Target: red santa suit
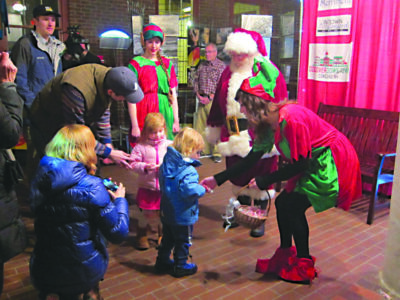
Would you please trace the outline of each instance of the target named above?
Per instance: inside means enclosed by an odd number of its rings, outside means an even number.
[[[247,128],[247,121],[244,114],[240,113],[240,105],[235,99],[236,94],[242,84],[243,80],[254,75],[252,69],[253,64],[250,64],[248,69],[237,72],[232,72],[230,66],[226,67],[220,78],[207,122],[207,126],[206,131],[207,139],[210,143],[217,144],[218,150],[226,159],[226,167],[228,168],[247,155],[251,149],[254,137],[253,131]],[[264,42],[260,34],[253,31],[249,31],[239,28],[229,35],[223,51],[227,53],[233,52],[254,55],[259,54],[263,56],[267,55]],[[236,195],[240,188],[246,185],[252,178],[272,172],[277,169],[277,153],[275,146],[272,152],[263,156],[264,158],[259,161],[255,167],[230,181],[234,184],[233,191]],[[276,81],[274,92],[275,98],[282,100],[287,98],[287,90],[285,81],[283,76],[280,71]],[[251,189],[245,189],[240,192],[241,195],[248,195],[254,199],[266,200],[268,197],[266,191]],[[235,117],[238,121],[239,127],[239,134],[233,134],[229,131],[228,122],[233,126]]]

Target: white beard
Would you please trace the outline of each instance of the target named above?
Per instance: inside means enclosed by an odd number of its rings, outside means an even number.
[[[227,117],[235,116],[238,118],[245,118],[245,115],[240,112],[240,106],[239,102],[235,100],[236,94],[240,87],[244,79],[248,78],[248,77],[252,76],[252,73],[251,68],[250,70],[242,73],[236,72],[232,73],[230,80],[229,79],[227,98]]]

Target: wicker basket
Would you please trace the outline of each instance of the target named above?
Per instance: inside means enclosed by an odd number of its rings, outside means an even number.
[[[254,229],[262,225],[267,219],[271,204],[271,198],[267,190],[268,196],[268,200],[267,210],[262,210],[254,206],[254,201],[252,198],[250,206],[246,205],[240,205],[238,208],[234,209],[234,217],[236,222],[247,228]],[[246,188],[247,186],[243,187]]]

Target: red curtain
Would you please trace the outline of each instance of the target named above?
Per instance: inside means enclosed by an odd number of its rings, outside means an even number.
[[[350,7],[338,8],[327,10],[318,10],[318,0],[305,0],[304,4],[299,76],[298,101],[313,110],[317,110],[319,102],[330,104],[395,111],[400,111],[400,29],[398,23],[400,19],[400,1],[388,0],[373,1],[369,0],[353,0],[341,1],[350,3]],[[320,78],[316,80],[309,75],[313,64],[312,59],[321,58],[312,51],[314,44],[327,47],[332,52],[326,51],[326,57],[341,57],[340,49],[344,48],[350,51],[349,68],[349,73],[346,80],[325,80]],[[324,36],[317,35],[317,22],[333,16],[347,16],[351,14],[351,25],[349,34],[328,35]],[[340,56],[334,53],[339,50]]]

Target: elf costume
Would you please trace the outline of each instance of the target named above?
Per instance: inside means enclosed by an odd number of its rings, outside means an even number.
[[[309,255],[308,224],[304,213],[311,205],[317,213],[332,207],[337,206],[345,210],[349,209],[352,201],[361,195],[361,174],[358,158],[354,148],[346,137],[334,127],[319,117],[312,111],[300,105],[286,101],[281,102],[271,97],[271,82],[268,62],[256,58],[254,65],[258,70],[254,76],[245,80],[242,84],[240,89],[244,92],[278,104],[278,111],[269,111],[265,114],[279,113],[279,125],[274,134],[274,143],[283,159],[288,162],[286,166],[273,173],[256,178],[257,186],[261,189],[265,189],[276,181],[288,180],[284,191],[278,196],[275,202],[281,241],[281,245],[270,259],[258,259],[256,267],[257,272],[275,274],[287,281],[301,283],[309,283],[316,277],[315,258]],[[291,246],[293,237],[296,247]],[[270,136],[267,129],[265,135]]]
[[[153,61],[142,56],[137,56],[130,61],[128,67],[136,73],[139,84],[144,94],[144,98],[141,102],[136,104],[137,114],[137,119],[140,130],[143,130],[144,120],[147,114],[151,112],[160,112],[165,117],[167,128],[167,138],[171,140],[173,139],[173,127],[174,119],[172,106],[168,100],[168,95],[170,88],[174,88],[178,86],[178,83],[174,67],[171,61],[165,57],[160,58],[168,71],[168,77],[160,62],[158,61]],[[144,25],[143,34],[144,41],[157,36],[163,44],[164,39],[164,35],[160,27],[152,23]]]

